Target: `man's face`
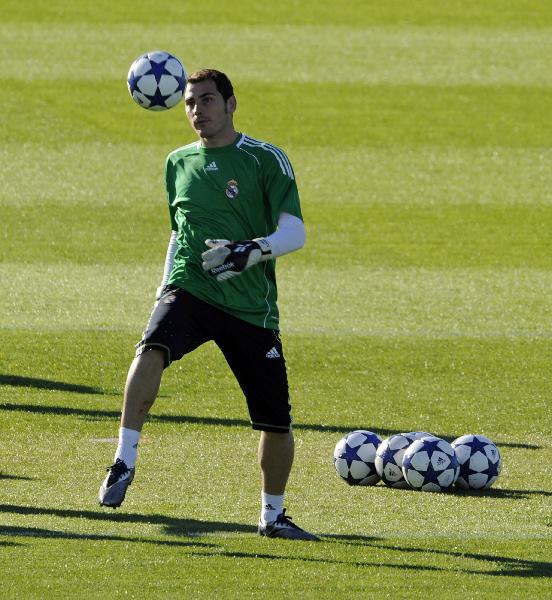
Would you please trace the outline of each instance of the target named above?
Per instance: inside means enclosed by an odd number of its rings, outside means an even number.
[[[205,80],[200,82],[187,84],[184,97],[187,117],[192,127],[201,138],[208,139],[213,139],[233,130],[233,113],[235,109],[235,100],[232,96],[228,101],[224,101],[223,97],[217,89],[214,80]]]

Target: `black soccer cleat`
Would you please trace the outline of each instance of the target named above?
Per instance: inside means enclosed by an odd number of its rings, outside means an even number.
[[[115,508],[119,507],[123,502],[128,486],[131,484],[134,477],[135,469],[133,468],[129,469],[123,460],[117,459],[115,463],[107,469],[108,473],[99,490],[99,502],[101,506],[107,506]]]
[[[259,521],[258,530],[258,535],[274,538],[279,538],[300,540],[309,541],[319,541],[320,539],[315,535],[304,530],[292,522],[291,517],[286,516],[285,513],[286,509],[283,509],[283,511],[273,523],[265,524]]]

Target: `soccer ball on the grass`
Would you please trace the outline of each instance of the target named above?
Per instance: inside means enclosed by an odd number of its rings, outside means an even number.
[[[139,56],[131,65],[128,73],[127,82],[129,91],[133,100],[143,108],[156,111],[162,111],[173,107],[182,99],[187,78],[187,74],[180,60],[173,55],[163,51],[153,51]]]
[[[415,440],[417,440],[426,437],[436,437],[432,434],[427,432],[421,431],[412,431],[407,433],[409,436],[413,436]]]
[[[424,491],[433,491],[438,492],[450,489],[457,479],[459,472],[459,465],[454,450],[450,444],[443,439],[433,436],[428,436],[413,442],[406,451],[403,458],[402,469],[404,478],[412,488]]]
[[[335,469],[340,476],[351,485],[375,485],[381,479],[376,471],[374,463],[377,449],[382,440],[378,435],[370,431],[364,430],[356,430],[349,433],[338,442],[335,448],[333,458]]]
[[[392,435],[381,443],[376,452],[375,464],[376,472],[384,483],[390,487],[397,488],[408,488],[409,486],[403,475],[402,468],[402,463],[403,457],[407,449],[414,441],[430,434],[423,432],[411,432],[407,433],[400,433]]]
[[[502,464],[501,455],[496,445],[489,439],[481,435],[474,435],[468,434],[455,439],[451,444],[453,448],[460,466],[460,470],[456,486],[466,490],[478,490],[490,488],[499,476]]]

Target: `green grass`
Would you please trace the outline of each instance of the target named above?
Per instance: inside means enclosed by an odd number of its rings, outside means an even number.
[[[0,595],[4,598],[133,598],[336,598],[355,597],[547,598],[552,574],[550,359],[552,355],[552,201],[552,129],[548,116],[552,87],[550,63],[552,10],[543,2],[398,2],[296,2],[182,3],[22,2],[4,0],[0,27],[3,95],[0,101],[0,260]],[[114,452],[124,378],[160,278],[169,231],[161,174],[166,153],[192,140],[181,109],[153,115],[133,105],[125,88],[125,73],[135,56],[157,46],[177,53],[189,70],[212,64],[228,71],[237,89],[239,129],[285,147],[297,172],[308,233],[306,249],[279,261],[282,325],[294,412],[297,453],[285,503],[299,524],[323,535],[320,545],[261,540],[254,531],[260,503],[256,443],[241,393],[216,346],[206,345],[166,371],[160,394],[144,431],[135,483],[119,511],[99,510],[95,495]],[[402,430],[423,429],[450,439],[469,432],[486,434],[498,443],[505,461],[496,487],[485,493],[426,494],[383,487],[350,488],[335,475],[331,459],[333,448],[344,432],[363,427],[385,436]]]

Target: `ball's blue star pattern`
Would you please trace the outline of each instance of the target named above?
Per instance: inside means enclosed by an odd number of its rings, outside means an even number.
[[[469,443],[469,444],[471,448],[471,453],[473,454],[479,451],[481,451],[484,455],[485,453],[485,449],[488,444],[488,443],[474,436],[473,440]]]
[[[440,486],[439,479],[438,481],[438,476],[442,474],[442,471],[435,472],[432,464],[430,463],[427,470],[423,473],[424,477],[424,485],[431,483],[436,484],[434,485]]]
[[[151,67],[150,70],[144,73],[148,75],[153,74],[156,80],[157,84],[159,84],[162,75],[172,75],[166,68],[167,59],[163,60],[160,62],[156,62],[150,59],[150,63]]]
[[[128,85],[131,92],[133,94],[136,89],[136,87],[138,82],[141,76],[137,77],[135,76],[134,71],[131,71],[128,78]]]
[[[156,87],[155,93],[152,95],[143,94],[150,100],[150,107],[159,106],[166,107],[165,101],[172,94],[166,95],[161,94],[159,87]]]

